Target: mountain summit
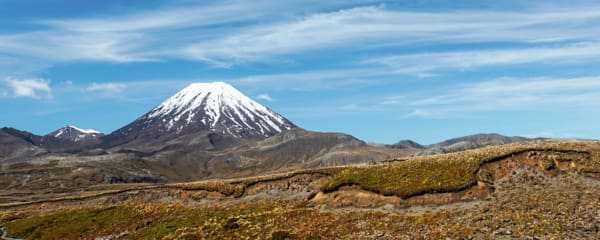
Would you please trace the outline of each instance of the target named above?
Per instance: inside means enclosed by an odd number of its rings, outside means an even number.
[[[285,130],[289,130],[293,125],[288,120],[249,98],[227,83],[221,82],[211,83],[194,83],[175,94],[143,117],[145,121],[157,124],[165,131],[182,131],[189,126],[200,127],[236,137],[243,137],[254,135],[268,137]]]
[[[296,127],[289,120],[251,99],[227,83],[221,82],[211,83],[194,83],[181,90],[144,115],[128,125],[114,132],[107,137],[108,141],[123,143],[134,141],[149,141],[158,140],[165,141],[185,135],[204,133],[210,134],[210,138],[259,139],[269,137],[281,132]]]
[[[68,125],[46,135],[47,136],[51,136],[56,138],[69,140],[74,142],[90,140],[99,138],[104,135],[100,132],[92,129],[83,129],[70,125]]]

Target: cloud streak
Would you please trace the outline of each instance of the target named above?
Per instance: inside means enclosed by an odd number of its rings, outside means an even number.
[[[334,12],[315,14],[293,21],[258,26],[231,34],[223,38],[197,43],[184,49],[185,55],[199,60],[210,59],[216,61],[254,61],[275,55],[290,54],[327,48],[366,47],[404,46],[414,44],[465,43],[510,42],[533,43],[579,41],[598,38],[600,34],[592,32],[599,27],[590,25],[600,20],[600,13],[592,9],[579,9],[581,14],[572,14],[572,10],[548,12],[501,12],[469,11],[436,13],[432,12],[413,12],[397,11],[379,7],[358,7]]]
[[[250,20],[262,15],[261,11],[267,11],[274,8],[258,3],[249,4],[233,1],[225,1],[218,4],[197,6],[177,7],[167,9],[133,13],[121,16],[109,16],[93,18],[73,19],[43,20],[31,23],[35,26],[42,26],[41,30],[28,31],[19,33],[0,35],[0,53],[18,56],[25,58],[44,59],[51,62],[78,61],[96,61],[122,63],[133,62],[156,61],[174,56],[172,49],[208,38],[224,33],[209,28],[216,25]]]
[[[538,47],[518,49],[510,49],[467,51],[416,54],[398,55],[377,57],[363,61],[364,64],[375,64],[387,66],[395,72],[420,76],[426,76],[435,75],[436,71],[453,70],[458,70],[463,71],[486,67],[521,64],[540,63],[553,65],[564,64],[574,64],[596,59],[600,56],[600,44],[595,42],[593,43],[571,44],[558,47]]]
[[[568,109],[596,107],[600,105],[600,76],[572,78],[505,78],[469,84],[465,84],[455,87],[445,89],[438,93],[428,93],[430,97],[420,98],[415,96],[409,97],[413,99],[392,106],[413,110],[406,116],[418,117],[441,116],[458,116],[470,112],[495,111],[519,111],[531,109],[546,111],[560,109]]]
[[[221,66],[254,61],[266,61],[277,56],[312,52],[322,49],[338,49],[348,52],[417,44],[510,42],[527,43],[577,42],[600,39],[600,12],[598,7],[579,8],[576,15],[573,9],[552,11],[532,10],[524,12],[498,11],[474,11],[430,12],[407,11],[379,6],[357,7],[328,12],[320,12],[304,15],[298,13],[285,16],[266,17],[267,12],[286,9],[284,3],[251,3],[227,1],[217,4],[187,7],[175,7],[170,9],[133,13],[128,15],[97,18],[47,20],[38,22],[45,29],[0,36],[0,52],[11,55],[45,58],[49,61],[101,61],[121,63],[125,62],[158,61],[173,58],[191,59]],[[457,57],[450,54],[441,55],[449,61]],[[550,49],[560,56],[560,49]],[[494,52],[482,52],[481,56]],[[424,58],[428,55],[411,57]],[[581,50],[579,46],[570,46]]]
[[[109,94],[110,93],[116,93],[121,92],[126,89],[126,85],[122,83],[93,83],[83,90],[83,91],[88,92],[96,92]]]
[[[40,24],[49,26],[53,28],[66,30],[74,32],[92,33],[119,32],[156,31],[163,29],[174,30],[197,27],[209,26],[258,18],[261,14],[260,7],[266,7],[271,8],[263,4],[244,4],[244,2],[228,1],[224,1],[218,4],[210,4],[199,7],[195,6],[177,7],[169,9],[140,12],[122,16],[86,19],[62,20],[55,20],[41,21]]]
[[[389,71],[375,68],[365,69],[356,68],[358,69],[337,69],[280,73],[256,75],[252,75],[244,77],[229,79],[228,81],[240,86],[251,88],[256,88],[276,90],[308,91],[334,89],[342,87],[365,86],[375,84],[379,81],[377,77],[389,76]]]

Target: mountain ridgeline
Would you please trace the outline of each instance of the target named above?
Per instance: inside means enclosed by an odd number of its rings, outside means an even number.
[[[43,136],[39,136],[15,129],[5,128],[0,131],[0,142],[4,143],[0,148],[0,164],[7,170],[8,181],[0,181],[0,188],[45,190],[83,187],[95,184],[127,182],[164,182],[201,180],[211,178],[223,178],[244,177],[305,168],[380,161],[387,159],[409,155],[412,151],[379,148],[371,146],[347,134],[311,132],[300,128],[284,117],[246,96],[230,85],[222,82],[209,83],[194,83],[181,90],[129,124],[105,136],[97,131],[68,126]],[[53,172],[62,172],[58,176]]]
[[[177,182],[219,178],[246,177],[300,169],[363,163],[371,163],[408,156],[451,152],[495,144],[500,144],[529,140],[521,137],[506,137],[494,134],[476,135],[449,140],[435,145],[424,146],[409,140],[383,147],[370,145],[350,135],[339,133],[325,133],[308,131],[300,128],[284,117],[246,96],[230,85],[222,82],[209,83],[194,83],[181,90],[129,124],[107,135],[94,130],[82,129],[69,125],[43,136],[10,128],[1,128],[0,133],[0,165],[5,171],[5,179],[0,182],[0,188],[11,189],[31,189],[47,191],[82,188],[96,184],[127,182]]]
[[[535,138],[535,139],[517,136],[513,136],[511,137],[493,133],[488,133],[484,134],[475,134],[446,140],[435,144],[427,145],[422,145],[411,140],[402,140],[396,143],[384,146],[388,148],[399,149],[407,149],[420,150],[416,155],[429,155],[447,153],[455,152],[495,145],[500,145],[535,140],[543,140],[543,138]]]

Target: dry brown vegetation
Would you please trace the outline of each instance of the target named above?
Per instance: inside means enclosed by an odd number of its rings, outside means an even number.
[[[326,192],[333,191],[341,186],[350,185],[358,185],[364,189],[386,195],[395,195],[403,198],[425,193],[446,192],[460,190],[476,183],[476,174],[480,166],[484,164],[529,151],[556,152],[560,153],[567,152],[579,152],[587,154],[589,158],[579,162],[583,171],[599,168],[600,164],[600,158],[598,158],[598,144],[575,142],[548,142],[522,143],[476,149],[457,153],[445,154],[415,158],[398,162],[391,161],[387,164],[368,166],[351,166],[346,168],[333,176],[332,180],[323,185],[322,190]],[[544,159],[553,162],[562,160],[558,157],[552,154],[553,159]]]
[[[9,236],[33,239],[92,239],[102,236],[112,239],[408,239],[416,238],[489,239],[507,238],[530,239],[600,239],[600,143],[589,141],[539,141],[484,148],[457,153],[393,160],[379,164],[311,169],[251,178],[151,185],[106,185],[93,188],[94,192],[75,193],[50,200],[43,199],[27,203],[6,203],[0,206],[5,209],[0,215],[0,225],[8,226]],[[365,196],[366,201],[379,199],[382,203],[365,208],[358,203],[338,205],[330,202],[347,200]],[[467,198],[461,196],[478,191],[478,196]],[[209,193],[218,194],[218,198],[207,197]],[[323,198],[313,199],[317,192]],[[368,193],[356,192],[356,187]]]

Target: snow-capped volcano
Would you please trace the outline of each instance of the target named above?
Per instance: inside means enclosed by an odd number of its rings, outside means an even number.
[[[77,142],[80,141],[96,139],[104,135],[102,133],[92,129],[83,129],[70,125],[66,126],[46,135],[51,136],[56,138],[69,140]]]
[[[197,125],[201,125],[212,131],[222,130],[224,134],[228,134],[235,137],[242,137],[249,134],[256,135],[261,135],[267,137],[285,130],[289,130],[293,125],[284,118],[246,96],[230,85],[223,82],[216,82],[212,83],[193,83],[165,101],[146,115],[143,119],[149,122],[154,122],[157,118],[165,131],[173,130],[180,131],[192,124]]]
[[[132,140],[142,138],[162,139],[160,141],[167,141],[171,138],[194,133],[203,132],[241,139],[248,139],[265,138],[295,127],[292,123],[280,115],[246,96],[229,84],[222,82],[215,82],[211,83],[194,83],[181,90],[135,121],[111,134],[108,139],[124,138]]]

